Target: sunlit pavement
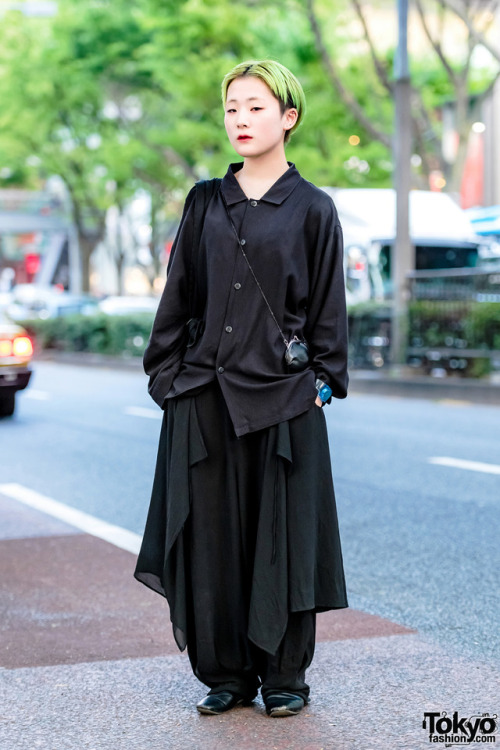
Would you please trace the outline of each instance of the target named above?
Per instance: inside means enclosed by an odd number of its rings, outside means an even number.
[[[117,749],[228,750],[251,748],[285,750],[426,748],[432,746],[422,724],[426,712],[473,714],[499,713],[500,677],[488,666],[442,648],[415,632],[383,618],[350,609],[318,615],[318,642],[315,659],[308,675],[312,690],[311,702],[298,716],[280,720],[267,718],[260,697],[251,707],[239,708],[219,717],[200,717],[194,707],[206,690],[192,675],[187,657],[179,653],[171,637],[168,609],[159,598],[132,579],[135,555],[5,496],[0,496],[0,566],[2,571],[0,664],[1,690],[0,746],[6,750],[113,750]]]

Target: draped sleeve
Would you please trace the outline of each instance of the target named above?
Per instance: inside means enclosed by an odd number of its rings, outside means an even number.
[[[309,343],[312,360],[311,364],[316,376],[331,387],[333,396],[337,398],[345,398],[347,394],[348,378],[347,369],[348,349],[347,319],[343,262],[343,236],[334,205],[329,198],[322,205],[313,207],[314,216],[307,217],[312,236],[309,238],[310,256],[310,288],[306,329],[306,338]]]
[[[189,318],[189,269],[193,238],[194,224],[194,204],[195,188],[192,188],[186,199],[180,224],[172,248],[167,271],[167,281],[161,298],[149,341],[144,354],[143,362],[145,371],[149,378],[148,390],[151,396],[159,406],[163,406],[164,399],[182,363],[185,338],[185,325]]]

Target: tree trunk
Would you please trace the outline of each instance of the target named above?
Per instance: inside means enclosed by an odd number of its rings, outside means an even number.
[[[455,160],[451,168],[449,179],[447,183],[446,191],[452,193],[460,193],[468,149],[469,141],[469,128],[464,127],[459,135],[457,152]]]
[[[90,240],[85,234],[78,230],[78,237],[80,250],[82,282],[82,292],[86,293],[90,293],[90,262],[91,256],[96,246],[96,242],[94,240]]]
[[[124,280],[123,276],[124,260],[123,255],[116,258],[117,282],[117,287],[118,295],[122,296],[124,293]]]
[[[163,247],[162,238],[158,218],[158,213],[162,205],[162,203],[153,192],[151,195],[151,234],[150,249],[152,257],[152,266],[153,270],[152,277],[150,276],[151,289],[154,289],[154,280],[160,275],[161,269],[161,262],[160,260]]]
[[[124,284],[123,271],[125,259],[125,255],[123,247],[122,227],[123,213],[122,207],[119,203],[117,206],[118,212],[117,212],[115,233],[114,250],[115,250],[114,255],[115,265],[117,273],[117,282],[118,294],[121,296],[124,292]]]

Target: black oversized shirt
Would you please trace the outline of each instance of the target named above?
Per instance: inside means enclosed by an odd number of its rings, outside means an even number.
[[[288,373],[284,359],[285,345],[245,260],[230,222],[220,190],[210,201],[205,218],[200,244],[201,257],[207,268],[207,287],[203,335],[196,345],[185,350],[185,324],[191,316],[189,308],[189,272],[192,249],[194,214],[194,187],[188,195],[181,223],[172,250],[173,256],[144,360],[145,371],[150,375],[149,391],[160,407],[169,399],[205,385],[217,378],[238,436],[288,420],[311,408],[316,398],[315,379],[319,378],[330,385],[334,397],[343,398],[347,395],[347,328],[343,266],[342,231],[334,204],[328,195],[301,177],[293,163],[260,200],[247,199],[234,174],[243,164],[234,164],[229,167],[220,187],[252,268],[286,337],[296,336],[309,342],[310,366],[301,373]]]

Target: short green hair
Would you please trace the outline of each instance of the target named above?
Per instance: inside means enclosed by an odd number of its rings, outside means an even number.
[[[261,61],[245,61],[234,67],[224,78],[222,84],[222,96],[223,106],[226,106],[228,88],[233,81],[240,77],[251,76],[261,79],[266,84],[280,104],[282,115],[287,109],[296,108],[298,116],[296,123],[285,135],[285,143],[289,140],[292,133],[298,126],[305,111],[305,96],[302,86],[290,70],[278,62],[271,60],[263,60]]]

